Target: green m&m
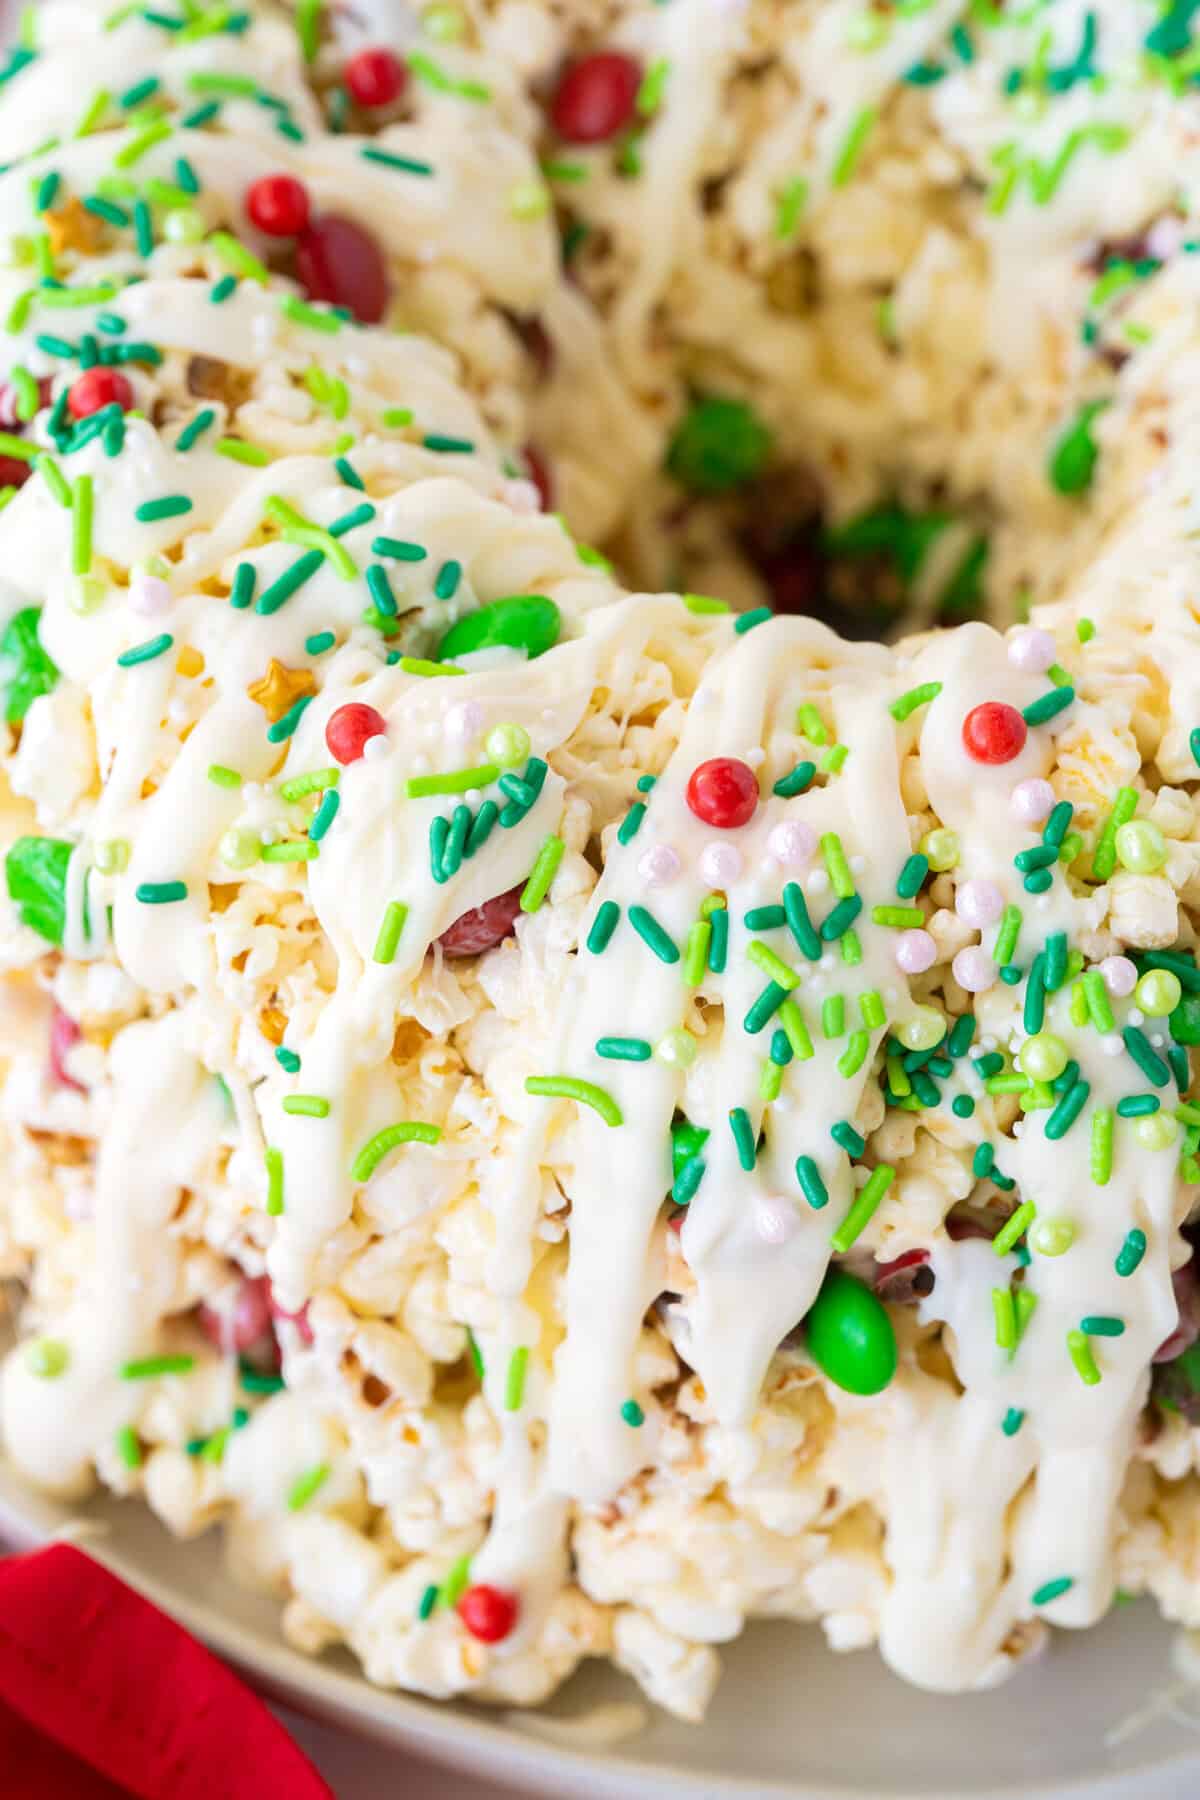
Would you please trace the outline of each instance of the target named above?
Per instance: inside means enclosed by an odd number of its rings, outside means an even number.
[[[850,1393],[867,1396],[881,1392],[891,1381],[897,1368],[897,1348],[894,1330],[885,1307],[865,1283],[835,1267],[830,1268],[804,1323],[808,1349],[813,1361],[834,1384]]]
[[[529,661],[539,658],[559,640],[561,617],[558,607],[547,596],[527,594],[507,596],[462,617],[449,628],[438,645],[437,658],[441,661],[452,661],[479,651],[501,647],[524,651]]]
[[[5,869],[8,892],[22,922],[53,943],[61,945],[65,927],[66,905],[65,896],[67,871],[74,847],[70,842],[37,836],[24,836],[15,841],[5,857]]]
[[[39,635],[40,607],[28,607],[12,615],[0,637],[0,691],[3,695],[4,717],[11,724],[22,722],[33,700],[53,690],[60,676],[56,665],[42,646]]]

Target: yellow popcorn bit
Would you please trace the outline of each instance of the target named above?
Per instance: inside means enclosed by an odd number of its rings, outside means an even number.
[[[277,1046],[282,1044],[288,1022],[286,1016],[276,1008],[266,1008],[259,1014],[259,1025],[263,1036],[271,1043]]]
[[[1121,787],[1133,785],[1141,766],[1141,756],[1132,734],[1126,726],[1099,736],[1089,728],[1065,732],[1058,741],[1058,766],[1052,784],[1058,797],[1070,801],[1075,809],[1075,823],[1090,826],[1098,825],[1108,814],[1114,793]]]
[[[265,675],[247,686],[247,694],[257,704],[263,707],[271,723],[275,723],[285,715],[299,699],[316,691],[316,684],[312,672],[307,669],[290,669],[272,657]]]
[[[59,207],[45,215],[45,224],[53,254],[57,257],[67,250],[88,254],[95,254],[100,248],[103,222],[99,217],[87,211],[77,196],[71,196]]]

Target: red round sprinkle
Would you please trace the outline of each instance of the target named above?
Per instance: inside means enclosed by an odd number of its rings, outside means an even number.
[[[520,914],[520,898],[523,891],[523,883],[488,900],[480,906],[461,915],[438,939],[445,955],[453,957],[480,954],[494,947],[512,935],[515,921]]]
[[[569,66],[561,78],[550,108],[552,122],[560,137],[569,142],[580,144],[600,143],[610,140],[632,120],[642,77],[640,65],[631,57],[618,51],[604,51],[585,57]]]
[[[343,766],[362,758],[367,740],[386,732],[386,721],[375,708],[365,703],[352,702],[339,707],[328,720],[325,731],[326,743],[331,754]]]
[[[72,1017],[56,1005],[52,1014],[50,1026],[48,1059],[51,1074],[56,1083],[84,1092],[84,1086],[67,1071],[65,1057],[82,1036],[79,1025]]]
[[[383,318],[388,302],[388,281],[383,256],[376,239],[360,225],[340,215],[328,214],[316,218],[299,237],[296,248],[296,273],[309,299],[344,306],[362,323],[377,323]]]
[[[966,716],[962,730],[963,741],[968,754],[974,761],[992,765],[1010,762],[1019,755],[1026,742],[1027,726],[1020,712],[1008,703],[989,701],[974,707]]]
[[[731,758],[713,758],[697,766],[690,777],[686,791],[687,804],[694,815],[708,825],[723,830],[737,828],[747,823],[753,816],[759,801],[758,781],[753,771],[745,762]]]
[[[500,1642],[512,1632],[519,1614],[519,1601],[515,1595],[487,1584],[474,1584],[466,1589],[458,1602],[456,1610],[470,1634],[480,1641],[487,1643]]]
[[[293,237],[304,231],[309,221],[309,198],[306,188],[299,180],[287,173],[261,177],[250,185],[245,197],[246,212],[254,226],[265,235],[271,237]]]
[[[82,419],[91,415],[114,402],[125,412],[133,405],[134,395],[132,385],[124,374],[106,366],[96,366],[81,373],[68,389],[68,406],[73,418]]]
[[[408,77],[407,66],[390,50],[383,47],[367,47],[356,53],[345,66],[345,83],[353,99],[363,108],[377,108],[389,105],[399,98],[406,86]]]
[[[243,1354],[271,1334],[270,1286],[266,1276],[254,1278],[243,1277],[230,1305],[221,1307],[205,1303],[200,1306],[197,1317],[200,1328],[211,1343],[224,1354]]]

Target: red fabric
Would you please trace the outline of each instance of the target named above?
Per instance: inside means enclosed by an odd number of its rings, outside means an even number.
[[[275,1800],[336,1800],[331,1790],[264,1705],[242,1682],[180,1627],[74,1546],[61,1544],[0,1563],[0,1767],[3,1792],[27,1800]]]

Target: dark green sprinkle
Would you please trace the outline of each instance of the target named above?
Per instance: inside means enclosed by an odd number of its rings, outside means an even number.
[[[1080,1329],[1088,1336],[1117,1337],[1122,1336],[1126,1329],[1124,1321],[1114,1316],[1106,1315],[1087,1315],[1080,1320]]]
[[[1075,689],[1070,686],[1063,686],[1051,690],[1022,710],[1022,716],[1028,726],[1039,726],[1049,721],[1071,704],[1075,698]]]
[[[645,1039],[615,1036],[604,1036],[596,1040],[595,1049],[597,1056],[605,1059],[635,1062],[642,1062],[650,1060],[652,1053],[652,1045]]]
[[[1166,1086],[1170,1078],[1170,1070],[1164,1060],[1159,1056],[1141,1030],[1133,1026],[1126,1026],[1122,1032],[1122,1037],[1128,1052],[1147,1079],[1156,1087]]]
[[[294,1074],[299,1072],[301,1065],[301,1059],[296,1053],[282,1046],[277,1046],[274,1053],[276,1060],[288,1073]]]
[[[789,773],[774,784],[772,791],[777,797],[790,798],[801,794],[809,787],[816,773],[816,764],[810,761],[799,761]]]
[[[1147,1242],[1145,1235],[1140,1229],[1134,1228],[1128,1232],[1118,1253],[1115,1264],[1116,1273],[1124,1278],[1133,1274],[1140,1264],[1146,1252]]]
[[[154,522],[183,515],[192,510],[193,501],[185,495],[168,495],[141,504],[135,510],[135,518],[141,522]]]
[[[934,1107],[940,1103],[941,1095],[936,1083],[922,1070],[917,1070],[911,1077],[913,1092],[924,1107]]]
[[[1039,1033],[1043,1027],[1045,1006],[1044,953],[1039,953],[1030,969],[1023,1008],[1023,1028],[1030,1036]]]
[[[1010,1437],[1014,1436],[1020,1428],[1024,1420],[1025,1414],[1023,1410],[1009,1407],[1002,1422],[1002,1430],[1005,1436]]]
[[[728,1116],[740,1166],[744,1171],[749,1172],[754,1169],[757,1155],[756,1137],[748,1115],[744,1108],[738,1107],[731,1109]]]
[[[594,919],[586,940],[587,949],[593,954],[598,955],[605,950],[612,937],[620,918],[620,907],[614,901],[606,900],[601,905]]]
[[[946,1047],[951,1057],[958,1058],[966,1053],[973,1039],[976,1023],[974,1015],[970,1013],[964,1013],[955,1022],[946,1041]]]
[[[336,644],[336,635],[331,631],[325,631],[311,635],[305,641],[305,650],[307,654],[314,656],[318,655],[331,648]]]
[[[680,952],[669,934],[647,909],[638,904],[628,908],[629,920],[634,929],[659,960],[668,964],[679,962]]]
[[[186,899],[188,891],[186,883],[177,880],[157,883],[147,882],[138,884],[135,890],[135,898],[143,904],[154,905],[174,903]]]
[[[311,841],[318,842],[325,836],[333,822],[340,805],[340,797],[336,789],[329,789],[325,793],[309,828],[308,835]]]
[[[623,845],[627,845],[637,835],[646,813],[646,805],[641,802],[635,802],[628,810],[618,830],[618,841]]]
[[[1018,852],[1014,858],[1014,865],[1019,872],[1026,873],[1049,866],[1057,861],[1057,848],[1046,844],[1037,845]]]
[[[673,1180],[671,1195],[672,1199],[677,1205],[686,1206],[694,1196],[700,1184],[706,1169],[706,1164],[699,1155],[693,1155],[683,1166]]]
[[[752,610],[737,617],[734,624],[735,635],[744,635],[758,626],[767,622],[774,616],[770,607],[763,606]]]
[[[1062,1138],[1073,1124],[1086,1104],[1090,1094],[1090,1084],[1083,1080],[1078,1080],[1074,1087],[1061,1097],[1046,1121],[1045,1134],[1048,1139],[1055,1140]]]
[[[1157,1096],[1148,1094],[1127,1095],[1117,1102],[1116,1111],[1119,1116],[1125,1118],[1134,1118],[1152,1115],[1160,1110],[1161,1102]]]
[[[215,304],[221,304],[232,296],[238,285],[237,279],[234,275],[227,273],[216,282],[210,291],[209,297],[211,302]]]
[[[334,466],[344,484],[361,491],[364,490],[364,484],[357,472],[343,454],[334,459]]]
[[[255,613],[264,616],[271,615],[278,611],[320,567],[324,560],[324,553],[317,548],[307,551],[293,563],[267,588],[260,595],[255,605]]]
[[[779,1067],[787,1067],[793,1059],[793,1052],[786,1033],[783,1029],[777,1029],[772,1036],[769,1052],[771,1061]]]
[[[443,855],[449,835],[449,823],[442,815],[436,815],[431,821],[429,831],[429,842],[431,873],[436,883],[443,884],[449,878],[443,864]]]
[[[971,1118],[975,1110],[975,1101],[970,1095],[960,1094],[952,1102],[952,1111],[956,1117],[962,1119]]]
[[[489,837],[499,818],[499,808],[494,800],[486,799],[481,804],[471,825],[464,848],[464,858],[470,860]]]
[[[753,931],[760,931],[778,928],[786,923],[786,914],[783,905],[765,905],[748,910],[744,915],[743,921],[746,927]]]
[[[132,667],[155,659],[173,647],[174,639],[170,633],[163,633],[118,655],[117,662],[120,667]]]
[[[385,569],[381,563],[371,563],[366,570],[366,582],[373,601],[378,611],[386,617],[395,617],[399,609]]]
[[[810,1206],[815,1210],[821,1210],[829,1201],[828,1191],[815,1162],[810,1156],[802,1155],[797,1158],[795,1166],[796,1173],[803,1195]]]
[[[820,938],[826,942],[834,942],[843,936],[853,924],[863,909],[863,901],[859,895],[853,894],[839,901],[820,926]]]
[[[831,1139],[852,1157],[861,1156],[865,1149],[865,1140],[846,1120],[835,1122],[830,1131]]]
[[[1186,1050],[1175,1043],[1166,1049],[1166,1057],[1172,1074],[1181,1093],[1185,1092],[1190,1082],[1190,1069]]]
[[[783,892],[783,903],[786,922],[798,947],[805,956],[814,961],[819,959],[822,952],[821,939],[812,923],[808,912],[806,899],[798,883],[793,881],[786,883]]]
[[[1043,842],[1060,849],[1073,815],[1073,804],[1067,801],[1060,801],[1055,804],[1043,829]]]
[[[1053,1080],[1050,1084],[1052,1091],[1059,1094],[1069,1091],[1074,1085],[1080,1074],[1080,1067],[1076,1059],[1070,1059],[1060,1075]]]
[[[717,908],[712,913],[709,920],[712,930],[709,946],[708,959],[709,970],[716,975],[725,972],[728,951],[729,917],[727,908]]]
[[[422,439],[422,445],[431,452],[449,454],[472,454],[475,449],[474,443],[470,440],[435,433],[425,435]]]
[[[139,255],[144,258],[150,256],[154,248],[153,221],[149,206],[140,198],[133,203],[133,218],[136,247]]]
[[[1149,951],[1141,959],[1147,968],[1169,971],[1177,976],[1185,992],[1200,993],[1200,972],[1191,956],[1179,952],[1161,951]]]
[[[916,896],[923,884],[929,872],[928,859],[922,854],[915,853],[907,857],[896,883],[896,891],[899,898],[910,899]]]
[[[994,1147],[988,1141],[979,1145],[974,1154],[972,1166],[975,1177],[981,1179],[985,1177],[990,1173],[995,1161]]]
[[[787,996],[787,990],[774,982],[769,982],[752,1003],[743,1020],[743,1028],[746,1033],[753,1035],[761,1031],[773,1016]]]
[[[191,449],[199,438],[214,422],[216,415],[212,408],[204,408],[181,431],[175,445],[176,451],[185,452]]]
[[[266,734],[269,742],[276,743],[285,741],[293,735],[299,724],[304,712],[316,696],[309,694],[300,697],[282,717],[269,726]]]
[[[1067,937],[1065,932],[1055,932],[1047,936],[1044,952],[1044,985],[1047,992],[1057,991],[1062,985],[1066,975],[1068,951]]]
[[[1053,881],[1053,875],[1050,868],[1041,868],[1031,872],[1024,878],[1023,887],[1027,893],[1036,895],[1048,891]]]
[[[389,557],[402,562],[415,563],[427,559],[428,551],[422,546],[415,543],[381,535],[372,540],[370,549],[373,555]]]
[[[433,592],[438,599],[445,601],[451,599],[457,591],[461,579],[462,571],[461,563],[455,560],[447,560],[440,568],[435,579]]]
[[[247,562],[241,562],[236,568],[230,594],[230,605],[236,609],[243,610],[249,608],[253,595],[256,578],[256,571],[253,565]]]
[[[372,521],[376,515],[376,508],[369,502],[363,501],[332,522],[327,528],[330,535],[336,539],[340,538],[352,530]]]

